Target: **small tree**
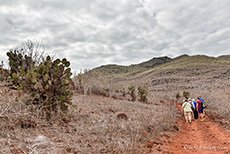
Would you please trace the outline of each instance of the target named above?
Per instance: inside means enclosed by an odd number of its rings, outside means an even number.
[[[130,86],[129,88],[128,86],[129,94],[131,95],[132,99],[132,101],[135,101],[136,99],[135,91],[135,87],[134,86]]]
[[[26,74],[36,66],[40,64],[43,60],[44,62],[44,51],[41,51],[41,49],[43,49],[42,45],[41,45],[37,42],[35,43],[29,40],[23,45],[10,50],[7,54],[9,62],[10,70],[10,76],[14,79],[13,82],[14,85],[19,86],[20,84],[20,82],[25,82],[26,78],[27,78]]]
[[[79,90],[81,86],[82,87],[84,92],[84,96],[88,95],[86,94],[92,95],[92,88],[98,83],[97,78],[98,80],[98,75],[97,73],[90,70],[85,69],[83,74],[81,73],[79,74],[77,78],[78,80]]]
[[[176,95],[176,98],[177,100],[181,97],[179,91]]]
[[[53,61],[49,55],[38,64],[35,66],[36,62],[33,58],[32,50],[31,48],[29,53],[16,50],[12,50],[6,54],[9,57],[11,72],[10,78],[16,86],[17,86],[18,90],[23,90],[31,94],[31,104],[38,104],[38,108],[42,108],[45,109],[47,121],[51,119],[52,110],[53,112],[58,110],[57,106],[65,114],[68,108],[68,105],[72,105],[71,100],[72,94],[69,89],[72,82],[71,75],[72,75],[71,70],[69,67],[71,63],[64,58],[62,60],[58,59]],[[77,108],[74,105],[73,108]],[[21,54],[24,53],[25,55]]]
[[[184,96],[187,100],[189,98],[190,94],[191,93],[185,90],[183,92],[183,98]]]
[[[149,101],[148,100],[147,97],[148,91],[144,88],[140,86],[138,88],[138,96],[140,97],[140,101],[145,102]]]

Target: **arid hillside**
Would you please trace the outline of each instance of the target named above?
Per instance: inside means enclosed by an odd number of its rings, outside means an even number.
[[[85,91],[98,93],[119,99],[126,99],[130,96],[126,96],[129,92],[128,88],[132,86],[136,87],[136,90],[139,86],[147,88],[148,94],[148,101],[151,103],[159,100],[172,99],[176,99],[176,94],[179,93],[181,97],[184,90],[189,91],[192,99],[202,95],[208,104],[208,112],[212,115],[216,115],[221,116],[224,120],[229,119],[230,112],[229,105],[230,95],[229,91],[230,83],[230,65],[229,56],[211,57],[203,55],[187,56],[189,55],[182,55],[173,59],[163,57],[163,59],[168,59],[163,62],[162,58],[154,58],[149,61],[139,64],[128,66],[122,66],[122,69],[129,68],[136,65],[135,72],[140,72],[132,76],[128,73],[122,75],[119,71],[114,72],[110,65],[97,68],[84,74],[93,81],[85,87]],[[142,69],[137,69],[142,67],[140,66],[152,66],[150,67],[145,67],[145,71]],[[178,101],[182,102],[183,98],[180,98]],[[119,66],[116,66],[116,69],[119,70]],[[76,85],[78,81],[76,77]],[[111,75],[104,75],[109,73]],[[159,65],[153,65],[157,63]],[[163,63],[158,63],[160,61]]]
[[[228,60],[228,56],[221,56],[217,58],[201,55],[191,56],[183,55],[176,58],[168,60],[170,59],[163,56],[163,59],[168,59],[163,62],[162,58],[155,58],[149,61],[139,64],[128,66],[116,66],[116,72],[115,69],[115,65],[104,66],[97,68],[85,73],[85,77],[90,78],[93,80],[100,79],[104,81],[109,80],[110,84],[113,84],[115,91],[121,90],[128,87],[124,86],[136,85],[147,84],[149,91],[155,92],[164,91],[172,91],[193,90],[197,89],[202,90],[206,90],[210,91],[219,89],[222,90],[229,87],[230,83],[229,81],[230,77],[230,61]],[[130,75],[129,72],[125,74],[121,73],[125,69],[129,70],[132,72],[140,72],[134,75]],[[160,64],[156,62],[160,60],[162,63]],[[76,77],[76,84],[78,84],[78,81]],[[132,66],[136,66],[135,68],[131,69]],[[141,67],[145,68],[145,72]],[[92,86],[97,83],[95,83],[90,85]],[[150,65],[152,67],[145,67]],[[159,65],[155,65],[156,63]]]
[[[31,95],[8,86],[5,81],[1,81],[0,88],[0,153],[10,153],[14,154],[29,153],[58,153],[100,154],[105,153],[118,154],[169,153],[176,153],[179,149],[182,153],[186,151],[180,147],[184,146],[201,145],[203,140],[208,140],[212,137],[213,142],[204,142],[206,147],[220,145],[226,149],[218,151],[228,153],[229,143],[226,139],[229,135],[229,120],[230,111],[229,107],[230,93],[230,84],[229,80],[230,70],[230,63],[225,56],[218,58],[198,55],[194,56],[183,55],[176,58],[172,59],[166,57],[154,58],[149,61],[129,66],[120,66],[110,65],[97,68],[79,75],[73,78],[74,85],[71,89],[73,96],[71,99],[72,105],[76,105],[76,108],[69,107],[66,112],[61,112],[59,108],[52,112],[52,117],[49,122],[45,117],[43,108],[37,108],[37,104],[28,104]],[[207,121],[201,125],[196,121],[188,128],[183,119],[181,109],[181,104],[184,98],[182,93],[185,91],[189,92],[189,98],[203,97],[208,106],[206,110]],[[204,132],[210,132],[204,135],[194,144],[190,144],[185,133],[190,128],[195,131],[197,136]],[[197,130],[201,127],[205,128],[203,132]],[[214,138],[218,138],[218,142],[214,142]],[[196,136],[188,138],[193,140]],[[192,152],[200,152],[198,149]],[[208,128],[206,124],[212,125]],[[186,145],[180,142],[185,141]]]
[[[95,73],[98,73],[103,76],[112,77],[131,77],[141,73],[158,66],[171,62],[174,59],[172,59],[168,57],[160,57],[158,58],[152,58],[151,60],[144,62],[143,62],[139,64],[135,64],[128,66],[122,66],[113,64],[109,65],[105,65],[92,69],[91,71]]]

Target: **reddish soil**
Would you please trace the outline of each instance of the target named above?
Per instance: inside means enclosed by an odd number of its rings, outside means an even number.
[[[212,121],[212,119],[206,116],[205,120],[202,122],[198,119],[194,121],[193,120],[191,124],[185,122],[184,118],[181,118],[179,122],[180,126],[180,128],[178,132],[174,134],[170,134],[168,138],[164,138],[163,137],[162,142],[167,144],[165,144],[160,146],[159,145],[155,147],[154,152],[155,154],[159,153],[160,154],[230,154],[230,133],[223,129],[219,127],[218,127],[216,123]],[[179,103],[176,107],[180,107]]]

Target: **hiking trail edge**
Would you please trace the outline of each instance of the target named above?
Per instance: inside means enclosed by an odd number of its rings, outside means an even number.
[[[162,140],[166,140],[164,145],[162,145],[154,146],[154,154],[209,154],[230,154],[230,133],[226,130],[221,128],[206,115],[205,119],[202,123],[199,118],[194,121],[192,121],[192,124],[186,123],[183,117],[179,121],[180,128],[178,132],[170,135],[167,139],[168,140],[164,139]],[[181,104],[177,103],[177,107],[181,112]]]

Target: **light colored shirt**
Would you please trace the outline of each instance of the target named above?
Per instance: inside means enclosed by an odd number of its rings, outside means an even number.
[[[191,108],[191,104],[188,102],[186,102],[182,104],[182,106],[184,110],[184,112],[193,112]]]

